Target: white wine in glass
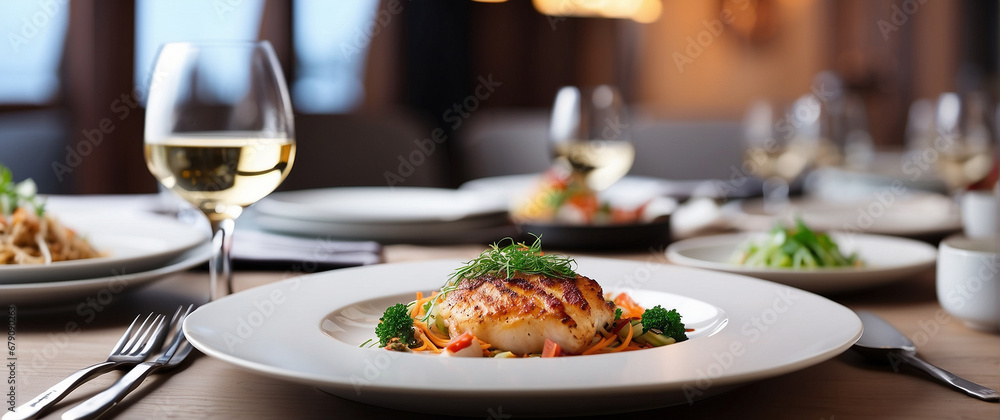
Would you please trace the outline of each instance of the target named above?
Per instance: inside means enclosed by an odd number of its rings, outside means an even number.
[[[147,107],[145,137],[145,157],[150,171],[162,185],[202,211],[210,221],[218,250],[211,263],[210,299],[214,300],[231,292],[230,251],[235,220],[245,208],[271,193],[286,177],[294,162],[295,144],[292,111],[283,75],[269,43],[264,42],[170,43],[162,48],[157,59]]]
[[[757,101],[750,106],[743,122],[744,159],[744,167],[763,180],[764,211],[770,214],[778,214],[786,210],[789,204],[790,184],[815,164],[820,146],[824,140],[820,136],[817,121],[819,114],[818,101],[808,95],[796,101],[788,114],[780,112],[781,108],[767,101]]]
[[[272,192],[283,180],[294,159],[295,141],[289,138],[256,138],[254,133],[224,132],[179,135],[146,145],[146,158],[151,171],[163,185],[183,198],[203,209],[210,218],[228,217],[233,210],[219,208],[220,205],[228,208],[239,209],[254,203]]]
[[[612,86],[603,85],[586,89],[569,86],[560,89],[554,102],[549,135],[556,166],[566,166],[574,176],[582,178],[585,185],[593,191],[601,191],[609,187],[627,174],[634,162],[635,150],[631,140],[629,122],[621,94]]]
[[[994,165],[994,137],[988,119],[989,100],[982,94],[969,94],[964,97],[950,92],[941,95],[938,100],[935,117],[936,135],[932,145],[939,154],[936,163],[937,172],[952,191],[958,191],[984,179],[992,172]]]

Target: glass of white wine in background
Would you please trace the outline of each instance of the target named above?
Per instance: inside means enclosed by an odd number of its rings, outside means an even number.
[[[939,174],[951,191],[957,193],[970,186],[987,178],[994,168],[994,135],[989,119],[991,111],[991,106],[986,95],[981,93],[971,93],[963,96],[949,92],[941,95],[938,100],[934,119],[936,135],[932,145],[938,153],[936,168]]]
[[[554,102],[549,132],[549,137],[556,168],[569,172],[569,176],[581,179],[586,186],[594,191],[602,191],[626,175],[631,168],[636,153],[631,140],[630,123],[622,96],[613,86],[601,85],[593,88],[580,88],[569,86],[560,89]]]
[[[743,120],[744,167],[763,180],[764,211],[769,214],[780,214],[788,208],[790,184],[796,180],[814,163],[821,140],[818,121],[819,117],[819,102],[814,97],[806,96],[796,101],[788,112],[782,112],[783,108],[768,101],[757,101],[750,106]]]
[[[283,74],[270,43],[262,42],[169,43],[160,50],[155,66],[148,99],[145,127],[145,156],[149,169],[162,185],[202,211],[211,223],[217,253],[211,264],[210,298],[214,300],[232,292],[230,255],[234,222],[243,209],[271,193],[285,178],[294,161],[295,147],[292,110]]]

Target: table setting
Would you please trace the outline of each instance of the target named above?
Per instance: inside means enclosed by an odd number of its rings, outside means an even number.
[[[157,194],[49,195],[0,166],[0,234],[10,262],[0,265],[0,301],[9,321],[4,420],[40,418],[436,418],[452,416],[499,419],[527,417],[618,418],[624,415],[688,418],[990,418],[1000,411],[1000,290],[998,286],[996,160],[970,128],[968,107],[980,106],[973,95],[942,94],[933,115],[933,129],[965,141],[940,151],[943,169],[916,182],[895,172],[868,170],[877,159],[860,100],[845,92],[831,101],[807,93],[788,104],[764,100],[749,105],[744,122],[745,180],[674,180],[629,174],[636,153],[627,124],[632,118],[622,91],[611,85],[561,87],[553,100],[547,141],[552,165],[546,171],[466,180],[455,188],[412,186],[340,186],[279,191],[299,151],[288,88],[271,43],[168,43],[160,51],[154,68],[162,85],[150,91],[145,112],[144,154],[150,172],[161,186]],[[207,98],[201,72],[220,56],[233,57],[232,77],[246,77],[247,94]],[[761,187],[753,197],[725,195],[727,181]],[[845,121],[838,135],[828,125],[838,117]],[[914,150],[888,158],[905,163]]]

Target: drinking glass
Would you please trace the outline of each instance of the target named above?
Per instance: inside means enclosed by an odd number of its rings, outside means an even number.
[[[554,102],[549,130],[549,139],[556,167],[571,173],[572,177],[580,178],[587,187],[598,192],[610,186],[627,174],[633,164],[635,152],[631,139],[630,124],[622,96],[614,86],[602,85],[591,88],[565,87],[560,89]]]
[[[769,101],[757,101],[750,106],[744,118],[743,127],[744,157],[744,167],[763,180],[764,212],[771,214],[779,214],[788,207],[790,184],[799,178],[815,161],[822,141],[820,133],[820,102],[811,95],[806,95],[796,101],[787,112],[782,112],[783,108]]]
[[[939,155],[935,163],[937,171],[952,192],[957,192],[985,179],[989,176],[994,167],[993,145],[994,137],[989,119],[991,110],[987,95],[980,93],[972,93],[961,96],[957,93],[949,92],[941,95],[938,99],[934,121],[936,129],[936,136],[932,145]]]
[[[230,251],[235,220],[245,208],[269,194],[284,180],[294,161],[295,146],[292,110],[283,74],[270,43],[257,42],[169,43],[162,47],[156,60],[148,98],[144,138],[146,162],[150,171],[162,185],[202,211],[211,223],[216,253],[210,264],[211,279],[210,298],[214,300],[232,292]]]

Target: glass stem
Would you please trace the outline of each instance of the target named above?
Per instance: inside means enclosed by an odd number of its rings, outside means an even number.
[[[233,290],[232,281],[231,259],[230,254],[232,243],[232,236],[235,226],[235,222],[231,217],[216,221],[212,221],[213,239],[213,244],[216,251],[210,262],[210,300],[214,301],[220,298],[231,294]]]
[[[765,214],[780,215],[788,208],[790,202],[789,200],[790,188],[789,184],[785,179],[778,177],[771,177],[763,182],[763,188],[764,210]]]

